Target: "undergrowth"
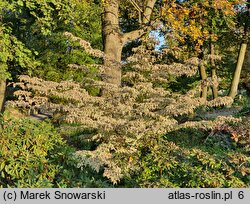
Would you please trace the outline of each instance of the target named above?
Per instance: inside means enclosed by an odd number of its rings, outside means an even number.
[[[76,162],[72,156],[75,151],[75,147],[66,143],[51,123],[47,121],[42,122],[29,119],[15,119],[8,117],[1,117],[0,128],[0,187],[38,188],[59,187],[109,187],[110,185],[107,181],[88,167],[80,169],[76,167]]]

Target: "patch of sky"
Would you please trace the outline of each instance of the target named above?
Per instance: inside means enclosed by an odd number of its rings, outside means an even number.
[[[158,30],[154,30],[150,32],[150,37],[154,38],[156,41],[155,50],[159,51],[164,45],[165,43],[165,39],[163,34],[162,36],[162,33]]]

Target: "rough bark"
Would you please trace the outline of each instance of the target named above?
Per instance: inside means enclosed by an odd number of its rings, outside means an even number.
[[[215,50],[214,45],[211,41],[210,46],[211,62],[211,75],[213,83],[212,86],[212,91],[213,97],[214,99],[218,97],[218,78],[216,72],[216,66],[214,57],[215,55]]]
[[[121,82],[121,67],[120,63],[121,59],[122,43],[122,39],[121,41],[122,36],[120,32],[119,23],[119,5],[120,1],[118,0],[111,0],[104,8],[104,12],[102,22],[103,29],[102,27],[103,36],[104,50],[105,55],[108,56],[108,59],[104,60],[104,65],[107,67],[105,72],[106,76],[105,81],[114,84],[120,84]]]
[[[122,49],[125,43],[130,40],[134,40],[142,36],[145,32],[144,28],[139,29],[125,34],[121,32],[119,24],[119,8],[120,0],[110,0],[107,5],[104,6],[104,12],[102,18],[102,28],[103,34],[104,54],[109,57],[103,61],[106,67],[105,74],[105,81],[112,84],[121,85],[121,66],[120,62],[121,62]],[[150,19],[156,0],[148,0],[145,4],[144,10],[142,14],[143,16],[143,25],[147,24],[150,20]]]
[[[0,105],[1,113],[3,113],[4,109],[5,100],[6,92],[6,81],[4,80],[0,80]]]

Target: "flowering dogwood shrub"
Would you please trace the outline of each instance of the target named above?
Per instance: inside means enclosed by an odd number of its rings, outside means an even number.
[[[122,178],[130,176],[141,170],[141,154],[147,151],[144,149],[157,149],[162,140],[161,136],[173,131],[179,130],[183,128],[193,128],[206,130],[210,130],[219,125],[229,122],[236,122],[241,119],[230,117],[218,117],[213,121],[204,120],[179,123],[176,118],[178,116],[192,114],[197,107],[204,106],[211,107],[232,104],[232,99],[228,97],[220,97],[211,101],[204,101],[199,98],[200,86],[195,89],[191,90],[184,95],[170,92],[159,86],[154,86],[154,81],[167,81],[169,75],[185,76],[192,76],[196,74],[199,63],[199,59],[193,58],[184,60],[183,63],[175,63],[168,65],[159,63],[160,56],[153,50],[147,50],[144,44],[134,50],[134,54],[128,60],[133,71],[126,72],[123,77],[125,81],[131,81],[130,86],[119,86],[91,79],[89,79],[82,83],[76,83],[71,81],[53,82],[27,76],[20,76],[20,82],[13,85],[18,89],[15,93],[17,100],[9,102],[15,106],[25,108],[32,108],[54,112],[60,109],[64,121],[68,123],[77,123],[87,128],[95,130],[91,137],[82,135],[82,140],[94,141],[100,144],[93,150],[80,150],[75,153],[75,156],[78,161],[77,166],[82,169],[85,166],[90,166],[97,172],[101,171],[112,183],[117,184]],[[66,35],[80,41],[80,45],[84,47],[87,52],[97,57],[107,57],[101,51],[92,49],[89,43],[75,37],[71,33],[66,33]],[[99,96],[91,96],[85,88],[87,85],[101,89],[103,94]],[[104,66],[98,65],[101,76]],[[160,147],[160,152],[164,149]],[[55,101],[53,98],[60,99]]]

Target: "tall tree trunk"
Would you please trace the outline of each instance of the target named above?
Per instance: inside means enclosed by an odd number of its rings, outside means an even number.
[[[4,109],[5,98],[6,94],[6,78],[5,80],[3,75],[2,77],[0,72],[0,113],[3,113]],[[0,16],[0,39],[3,34],[3,30],[1,28],[2,20],[2,16]],[[0,53],[2,50],[2,46],[0,43]],[[0,66],[3,66],[1,60],[0,62]],[[3,67],[0,67],[0,71],[1,69],[6,70]]]
[[[104,7],[104,12],[102,16],[102,29],[103,39],[104,51],[106,58],[104,58],[104,64],[106,68],[105,73],[105,81],[112,84],[121,85],[121,64],[122,49],[125,43],[130,40],[134,40],[140,37],[145,33],[145,29],[143,28],[126,33],[122,33],[119,24],[119,8],[120,0],[109,0],[107,4]],[[144,5],[144,9],[142,14],[143,16],[142,20],[143,26],[147,26],[150,20],[151,16],[156,0],[147,0]]]
[[[250,0],[247,0],[247,12],[246,16],[247,18],[245,24],[244,30],[244,34],[240,49],[238,56],[238,58],[236,68],[233,77],[230,89],[229,96],[233,98],[234,99],[237,94],[241,71],[243,66],[244,60],[246,53],[247,45],[249,36],[250,24]]]
[[[0,80],[0,110],[2,114],[4,110],[5,99],[6,93],[6,80]]]
[[[214,45],[211,41],[210,46],[211,62],[211,75],[213,84],[212,85],[212,89],[213,97],[214,99],[218,97],[218,78],[216,72],[216,68],[214,56],[215,56],[215,50]]]
[[[233,77],[230,90],[229,96],[233,98],[237,95],[238,87],[240,79],[240,76],[242,68],[244,61],[247,45],[247,43],[242,43],[241,46],[238,57],[237,64]]]
[[[122,49],[123,45],[122,40],[122,36],[120,32],[119,23],[119,6],[120,0],[111,0],[107,3],[109,4],[104,7],[104,12],[102,22],[103,41],[104,47],[104,53],[108,57],[104,59],[104,64],[106,67],[105,73],[106,75],[104,80],[107,82],[114,84],[120,85],[121,83],[121,64],[120,66]]]
[[[207,77],[206,68],[204,64],[204,55],[202,46],[200,47],[201,51],[198,55],[199,61],[200,59],[199,68],[201,80],[201,94],[200,96],[203,101],[206,101],[207,99],[208,90],[207,81]]]

